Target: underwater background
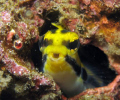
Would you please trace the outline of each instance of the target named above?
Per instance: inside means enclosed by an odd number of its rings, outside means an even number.
[[[120,98],[120,63],[120,38],[119,40],[120,32],[120,16],[119,18],[120,10],[120,0],[0,0],[0,100],[61,100],[119,100]],[[77,51],[83,64],[87,66],[98,76],[102,78],[102,80],[105,84],[105,86],[88,89],[73,97],[67,98],[56,83],[53,78],[49,74],[41,72],[43,67],[42,58],[42,54],[39,49],[39,38],[45,34],[49,30],[55,29],[56,28],[50,24],[52,23],[58,23],[65,29],[69,31],[74,32],[79,36],[80,47]]]

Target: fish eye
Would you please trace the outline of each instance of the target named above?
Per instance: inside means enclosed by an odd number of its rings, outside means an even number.
[[[78,49],[80,44],[79,40],[74,40],[73,42],[69,42],[68,47],[70,50]]]
[[[78,50],[80,44],[79,40],[74,40],[73,42],[67,41],[62,41],[62,45],[66,46],[67,48],[71,50],[76,50],[74,51]]]
[[[45,39],[44,40],[44,35],[41,39],[40,37],[39,43],[39,47],[45,47],[52,44],[53,41],[50,39],[51,40]]]

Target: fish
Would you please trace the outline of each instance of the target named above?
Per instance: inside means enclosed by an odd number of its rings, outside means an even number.
[[[85,62],[90,60],[88,60],[82,59],[82,62],[81,59],[81,58],[78,52],[79,47],[82,51],[83,54],[84,52],[83,52],[84,50],[80,48],[82,47],[80,43],[78,34],[65,29],[60,25],[55,23],[52,23],[52,25],[56,27],[56,29],[48,30],[44,35],[40,37],[39,42],[39,48],[42,53],[42,63],[43,61],[42,71],[45,73],[47,73],[53,77],[54,81],[58,84],[62,91],[65,96],[69,98],[70,97],[72,97],[82,92],[87,89],[91,88],[100,87],[106,85],[105,80],[104,82],[102,77],[105,77],[107,76],[104,76],[100,73],[105,73],[103,68],[103,71],[100,71],[101,68],[98,68],[98,70],[96,70],[98,66],[96,67],[94,64],[88,63]],[[115,74],[115,72],[108,68],[105,69],[108,69],[110,73]],[[98,73],[100,75],[97,75]],[[113,76],[112,80],[114,78]],[[83,56],[85,55],[81,55]],[[86,57],[82,57],[84,58]],[[90,57],[89,59],[91,59]],[[99,67],[101,67],[100,65]],[[103,76],[101,77],[99,76]],[[83,62],[85,63],[82,63]],[[97,74],[96,73],[97,71]]]

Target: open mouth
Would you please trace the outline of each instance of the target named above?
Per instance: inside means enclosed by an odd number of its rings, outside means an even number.
[[[65,58],[62,56],[58,53],[54,53],[49,57],[51,59],[49,60],[56,62],[61,61]]]
[[[53,58],[59,58],[59,53],[54,53],[53,56]]]

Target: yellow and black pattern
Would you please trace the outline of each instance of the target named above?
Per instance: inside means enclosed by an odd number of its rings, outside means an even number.
[[[71,32],[62,28],[61,26],[54,23],[51,24],[55,26],[59,29],[49,30],[45,35],[40,38],[39,47],[40,45],[40,50],[42,53],[43,59],[42,59],[44,64],[43,71],[51,75],[56,82],[61,88],[62,91],[69,97],[69,96],[73,96],[72,92],[76,92],[74,93],[77,94],[82,91],[84,90],[83,81],[85,81],[87,78],[87,74],[83,67],[82,63],[81,63],[78,55],[77,52],[78,49],[80,44],[79,43],[79,39],[78,35],[74,32]],[[78,89],[78,86],[79,88],[81,84],[82,88]],[[63,82],[63,78],[65,79]],[[83,74],[85,75],[80,75]]]
[[[60,26],[53,23],[53,25],[57,27],[58,29],[51,30],[49,31],[41,38],[39,46],[40,46],[40,51],[42,51],[44,57],[46,55],[50,57],[51,55],[51,57],[56,59],[61,58],[61,60],[64,59],[66,58],[64,57],[68,58],[68,56],[69,56],[74,59],[76,59],[76,52],[79,46],[79,39],[78,35],[74,32],[71,32],[67,30],[65,30]],[[76,69],[81,69],[78,67],[77,66],[75,71],[80,71]],[[80,72],[79,73],[80,75]]]
[[[51,24],[56,27],[58,28],[56,29],[50,30],[41,37],[40,38],[39,44],[40,50],[42,53],[42,59],[44,64],[43,68],[43,72],[50,74],[58,85],[59,85],[64,94],[68,97],[71,97],[83,91],[88,88],[92,88],[101,86],[105,85],[101,78],[97,76],[96,77],[95,71],[90,70],[89,67],[84,66],[81,61],[78,55],[78,53],[77,51],[80,45],[79,40],[79,36],[74,32],[69,31],[62,28],[61,26],[54,23]],[[93,69],[92,67],[91,69]]]

